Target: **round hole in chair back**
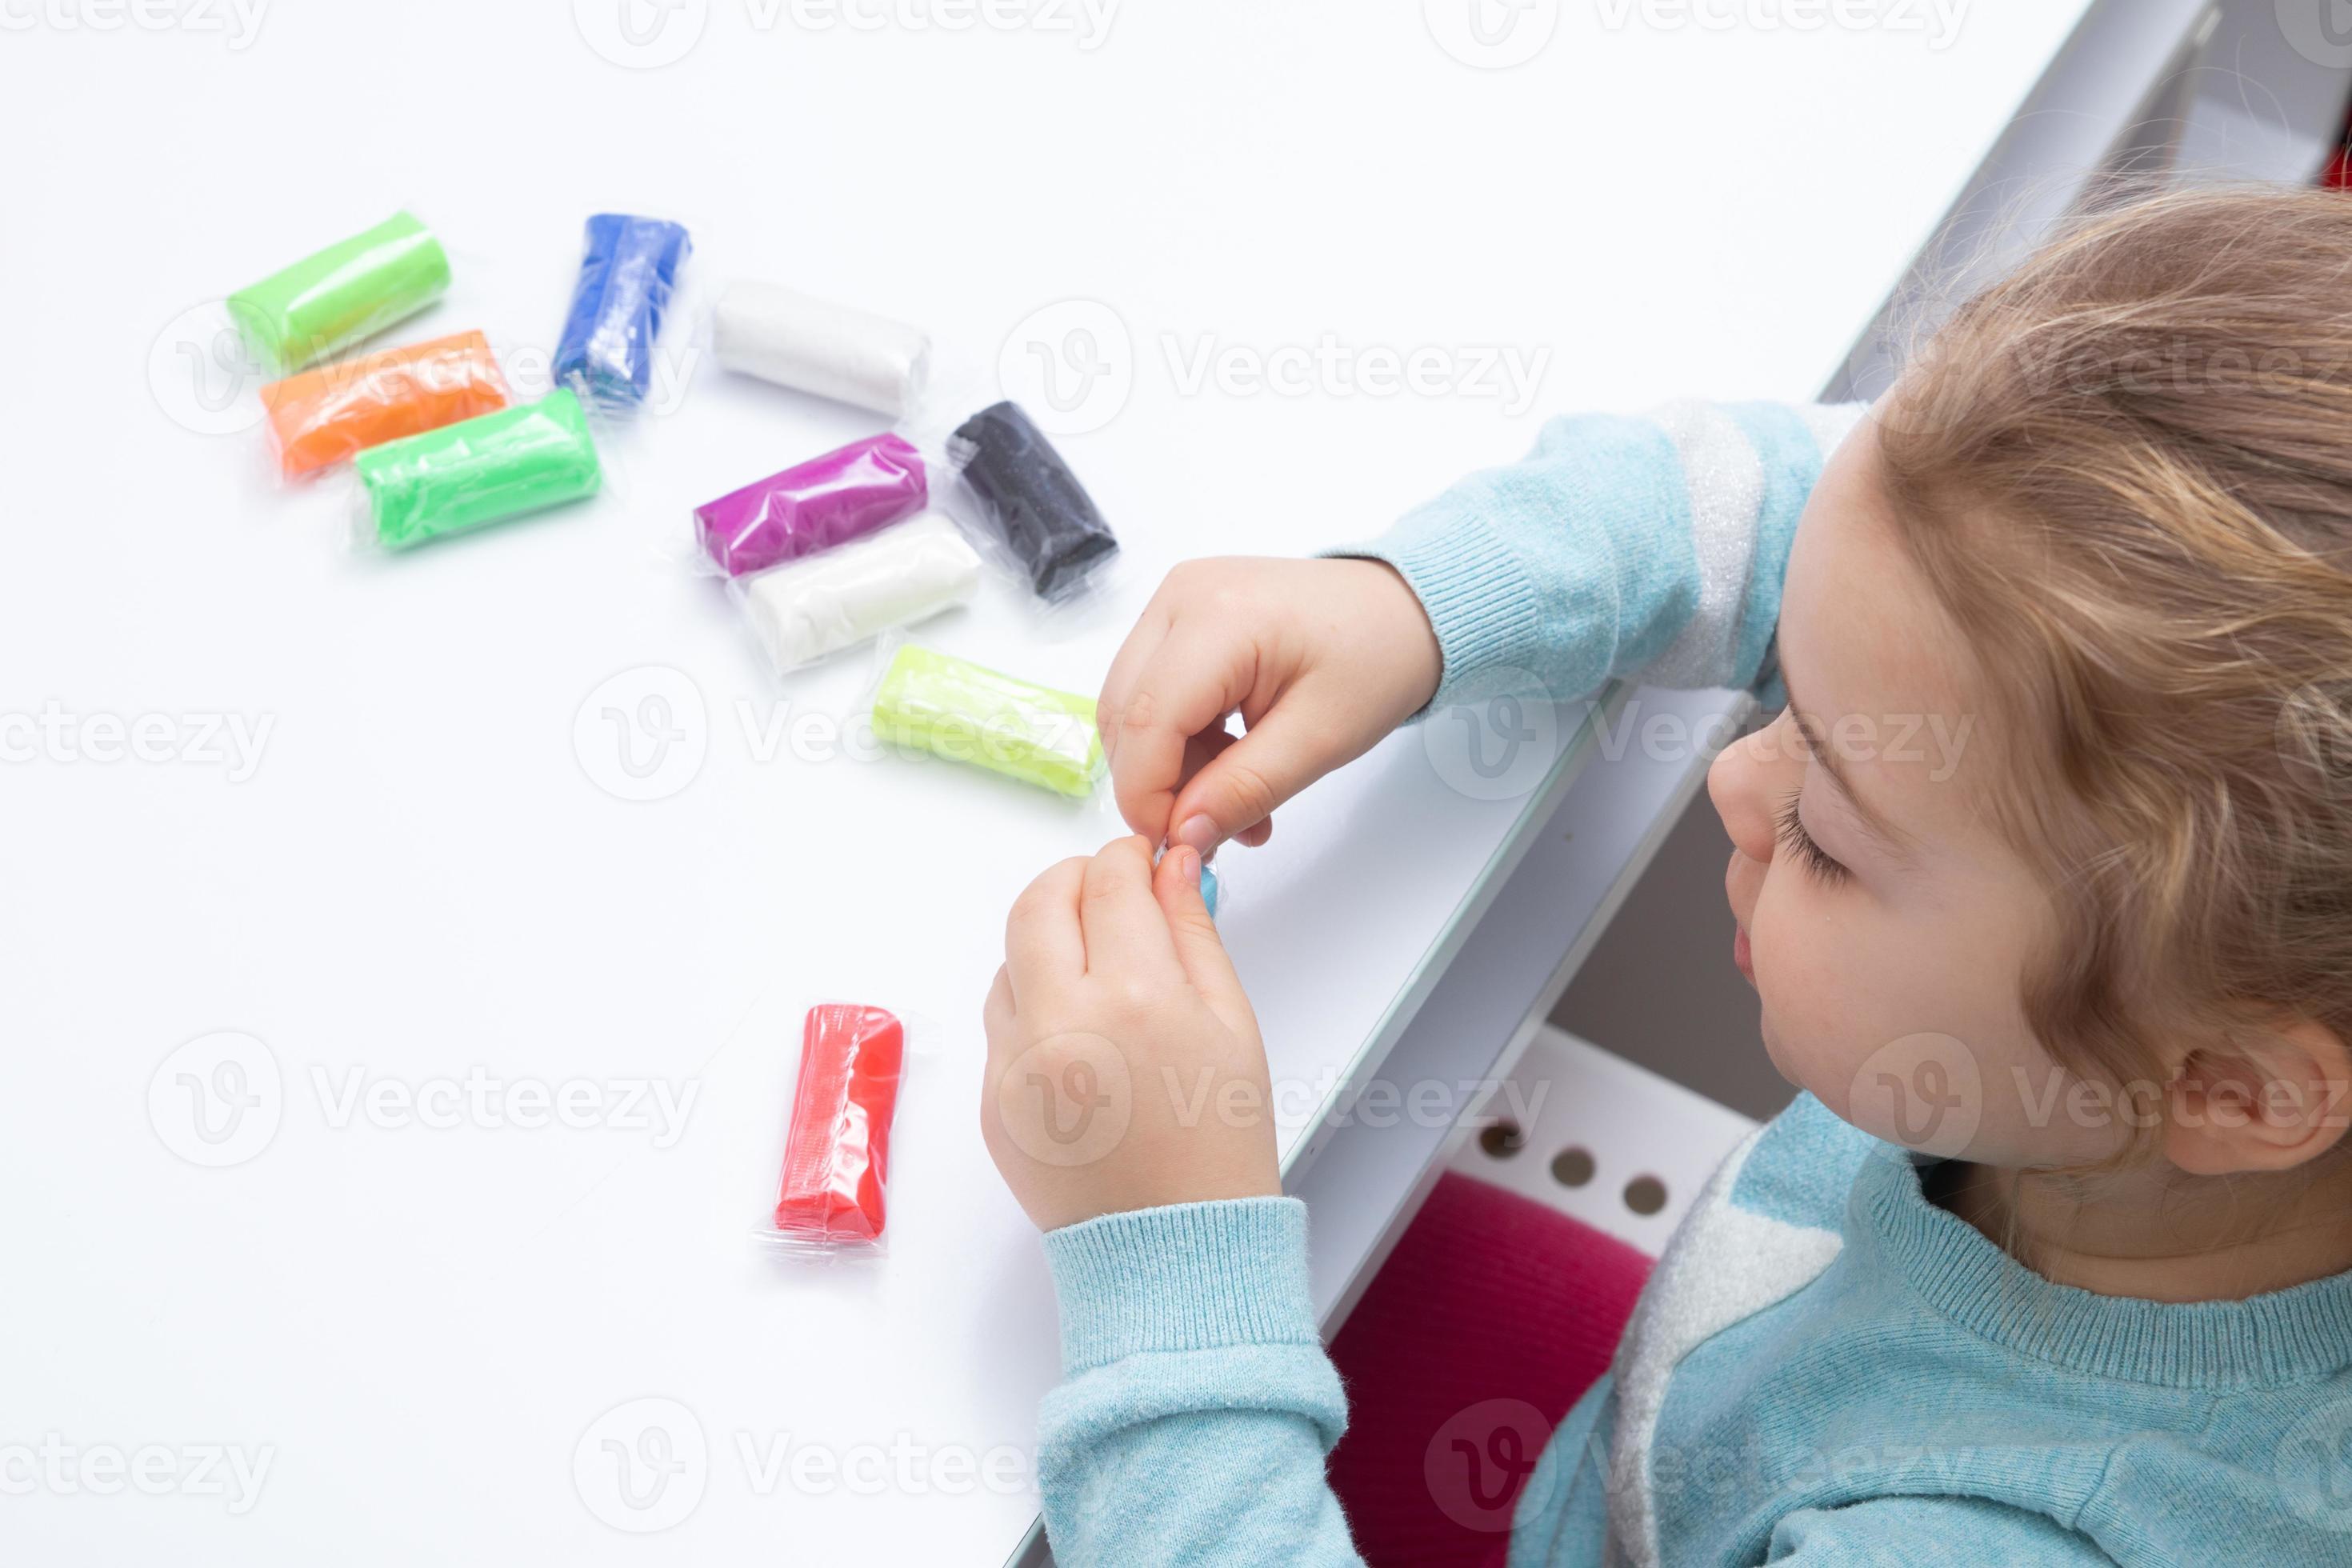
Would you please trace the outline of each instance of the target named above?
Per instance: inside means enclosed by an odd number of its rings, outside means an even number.
[[[1557,1154],[1551,1162],[1550,1172],[1555,1180],[1564,1186],[1574,1188],[1585,1185],[1594,1177],[1597,1162],[1589,1151],[1580,1146],[1571,1146]]]
[[[1652,1215],[1660,1212],[1667,1202],[1667,1193],[1664,1184],[1656,1177],[1645,1174],[1636,1177],[1625,1186],[1623,1199],[1628,1208],[1637,1215]]]
[[[1485,1153],[1493,1158],[1501,1159],[1516,1155],[1527,1143],[1526,1134],[1516,1123],[1507,1121],[1499,1121],[1482,1130],[1479,1135],[1479,1144]]]

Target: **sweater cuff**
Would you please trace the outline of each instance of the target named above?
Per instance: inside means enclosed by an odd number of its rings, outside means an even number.
[[[1418,597],[1437,636],[1442,654],[1442,678],[1436,695],[1414,718],[1477,695],[1477,679],[1492,670],[1535,668],[1542,656],[1540,602],[1535,587],[1515,553],[1478,517],[1451,497],[1440,497],[1409,513],[1376,540],[1319,551],[1319,556],[1379,560],[1397,570]]]
[[[1108,1215],[1049,1232],[1043,1237],[1059,1302],[1065,1376],[1072,1376],[1135,1353],[1246,1345],[1320,1343],[1308,1286],[1305,1205],[1295,1198],[1264,1197],[1182,1204]]]

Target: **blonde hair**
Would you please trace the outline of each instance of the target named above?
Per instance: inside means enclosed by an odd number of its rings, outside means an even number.
[[[2049,875],[2057,926],[2025,978],[2025,1013],[2043,1046],[2069,1070],[2122,1084],[2159,1073],[2149,1041],[2189,1026],[2228,1032],[2285,1017],[2319,1021],[2352,1042],[2352,196],[2318,191],[2210,189],[2163,195],[2084,220],[1953,315],[1878,409],[1884,469],[1906,545],[1979,658],[2021,787],[1995,807],[2011,839]]]

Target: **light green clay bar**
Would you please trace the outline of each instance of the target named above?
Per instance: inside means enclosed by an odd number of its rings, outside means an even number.
[[[890,662],[873,702],[872,722],[877,740],[978,766],[1066,795],[1081,797],[1091,794],[1103,760],[1091,700],[1024,681],[918,645],[903,645]]]
[[[446,253],[428,227],[404,211],[376,226],[321,250],[228,297],[226,307],[249,349],[277,374],[289,374],[356,343],[422,310],[448,288],[451,273]]]
[[[572,391],[562,388],[536,403],[512,407],[366,449],[354,459],[378,542],[400,549],[595,494],[601,484],[600,462],[581,405]]]

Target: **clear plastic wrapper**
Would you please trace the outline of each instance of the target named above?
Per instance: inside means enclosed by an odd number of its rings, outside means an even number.
[[[282,477],[296,479],[351,458],[362,450],[506,408],[512,398],[483,333],[472,331],[392,350],[371,353],[315,368],[266,385],[261,389],[269,447]]]
[[[319,251],[227,297],[226,308],[249,350],[272,374],[287,375],[348,348],[421,310],[446,291],[450,282],[450,263],[437,237],[415,216],[401,211],[383,223]]]
[[[598,407],[631,411],[644,404],[654,384],[656,347],[679,275],[693,249],[688,231],[681,225],[656,218],[606,212],[587,219],[584,255],[553,363],[554,379]]]
[[[931,350],[929,335],[912,326],[771,284],[740,281],[729,285],[713,308],[711,347],[715,358],[725,368],[787,387],[898,417],[908,412],[920,396],[928,376]]]
[[[949,458],[957,468],[963,504],[1002,548],[1038,597],[1055,605],[1067,604],[1097,583],[1116,558],[1119,546],[1106,520],[1056,449],[1015,403],[1004,400],[982,410],[961,424],[949,439]]]
[[[1067,796],[1084,798],[1093,795],[1105,763],[1092,699],[1035,684],[910,641],[896,640],[882,648],[882,673],[870,704],[870,724],[877,739],[885,743],[975,766]]]
[[[803,1019],[802,1048],[788,1123],[782,1173],[774,1209],[758,1234],[761,1242],[782,1252],[820,1256],[878,1252],[884,1243],[891,1132],[907,1058],[907,1026],[896,1014],[877,1006],[828,1001],[809,1008]]]
[[[761,648],[779,676],[806,666],[895,628],[913,624],[968,602],[978,590],[982,560],[955,523],[936,512],[927,512],[834,549],[824,550],[774,570],[731,580],[730,585]]]
[[[362,539],[395,551],[595,495],[604,481],[602,468],[584,411],[573,392],[561,388],[536,401],[370,448],[354,459],[362,505]]]
[[[877,531],[923,510],[930,499],[926,466],[919,448],[900,436],[887,433],[856,441],[748,485],[695,509],[696,536],[703,555],[731,578],[763,571]]]

